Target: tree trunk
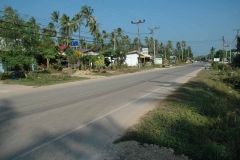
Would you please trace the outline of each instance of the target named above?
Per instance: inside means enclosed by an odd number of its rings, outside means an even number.
[[[47,68],[49,68],[49,58],[45,58],[47,59]]]

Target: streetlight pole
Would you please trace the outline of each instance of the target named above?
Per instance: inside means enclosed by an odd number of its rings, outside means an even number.
[[[150,35],[151,34],[153,34],[154,48],[154,60],[155,58],[155,30],[161,28],[159,27],[154,27],[154,22],[153,24],[153,28],[151,29],[149,27],[149,30],[151,30]],[[166,57],[165,56],[165,58],[166,58]]]
[[[138,59],[139,63],[139,69],[140,67],[140,33],[139,26],[140,28],[140,23],[145,23],[145,20],[142,21],[140,20],[136,22],[131,21],[132,24],[137,24],[138,30],[138,47],[139,61]]]

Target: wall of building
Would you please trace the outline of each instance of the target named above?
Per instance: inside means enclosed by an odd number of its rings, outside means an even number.
[[[130,55],[126,55],[126,58],[125,63],[129,66],[137,66],[138,64],[138,59],[139,55],[137,54],[128,54]]]

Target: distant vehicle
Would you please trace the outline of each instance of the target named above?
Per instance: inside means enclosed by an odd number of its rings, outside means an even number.
[[[226,59],[223,63],[227,64],[228,63],[229,63]]]

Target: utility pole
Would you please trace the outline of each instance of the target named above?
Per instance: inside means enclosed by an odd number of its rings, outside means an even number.
[[[114,52],[116,48],[116,30],[114,28]]]
[[[237,31],[237,33],[236,37],[233,41],[236,39],[237,45],[237,55],[238,53],[239,48],[238,45],[239,45],[238,42],[238,37],[239,31],[240,29],[233,29]]]
[[[231,48],[232,40],[230,40],[230,64],[231,62]]]
[[[154,60],[155,58],[155,30],[161,28],[159,27],[154,27],[154,22],[153,24],[153,28],[152,29],[150,28],[148,29],[151,31],[150,34],[153,34],[154,48]],[[165,58],[166,60],[166,57]]]
[[[145,20],[141,21],[142,20],[139,20],[136,22],[131,21],[132,24],[137,24],[138,30],[138,47],[139,61],[138,59],[139,63],[139,69],[140,67],[140,32],[139,28],[141,23],[145,23]]]
[[[223,41],[222,46],[222,50],[224,50],[225,40],[224,39],[224,35],[222,38],[222,43]]]
[[[227,47],[229,47],[228,44],[225,46],[226,52],[226,61],[227,59]]]

